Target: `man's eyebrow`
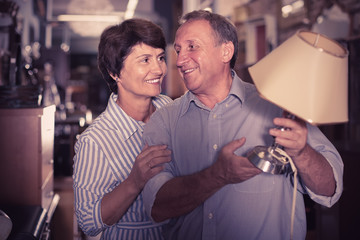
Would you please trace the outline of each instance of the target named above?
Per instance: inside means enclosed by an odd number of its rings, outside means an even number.
[[[184,41],[188,44],[193,44],[197,41],[195,40],[191,40],[193,39],[189,40]],[[180,47],[180,45],[175,43],[174,44],[174,49],[176,47]]]

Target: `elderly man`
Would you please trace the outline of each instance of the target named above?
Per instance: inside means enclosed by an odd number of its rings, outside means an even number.
[[[165,144],[172,152],[172,161],[165,164],[165,169],[146,183],[143,194],[146,209],[154,221],[167,223],[163,227],[165,239],[201,239],[206,240],[219,239],[273,240],[288,239],[292,236],[296,239],[306,239],[306,219],[303,194],[307,194],[317,203],[330,207],[338,200],[342,192],[343,163],[337,151],[316,126],[311,126],[300,120],[283,118],[281,109],[261,98],[253,85],[242,81],[232,69],[236,61],[238,41],[235,27],[225,18],[217,14],[204,11],[194,11],[184,16],[182,24],[177,31],[174,46],[177,55],[177,67],[189,91],[173,103],[162,108],[153,115],[144,130],[144,141],[150,145]],[[291,234],[291,211],[294,187],[291,175],[274,175],[261,172],[245,156],[256,145],[271,145],[273,137],[293,160],[299,174],[300,181],[295,200],[294,230]],[[287,127],[288,131],[279,131],[274,125]]]

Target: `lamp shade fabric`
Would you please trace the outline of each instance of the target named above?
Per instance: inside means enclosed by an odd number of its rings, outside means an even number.
[[[337,42],[328,38],[324,35],[304,30],[299,30],[292,36],[258,62],[249,68],[249,72],[253,80],[255,85],[261,96],[298,117],[313,124],[322,124],[339,123],[348,121],[348,51]]]

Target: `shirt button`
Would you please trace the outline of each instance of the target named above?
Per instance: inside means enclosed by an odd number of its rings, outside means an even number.
[[[213,218],[213,214],[211,213],[209,213],[208,216],[209,219],[212,219]]]
[[[213,147],[214,151],[215,150],[218,148],[217,144],[214,144]]]
[[[217,116],[215,113],[213,116],[214,120]]]
[[[229,107],[229,104],[227,102],[225,106],[228,107]]]

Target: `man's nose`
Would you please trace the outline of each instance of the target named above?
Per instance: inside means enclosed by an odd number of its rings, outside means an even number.
[[[177,59],[176,64],[178,68],[180,68],[188,61],[188,57],[187,53],[186,53],[183,51],[179,51],[177,57]]]

